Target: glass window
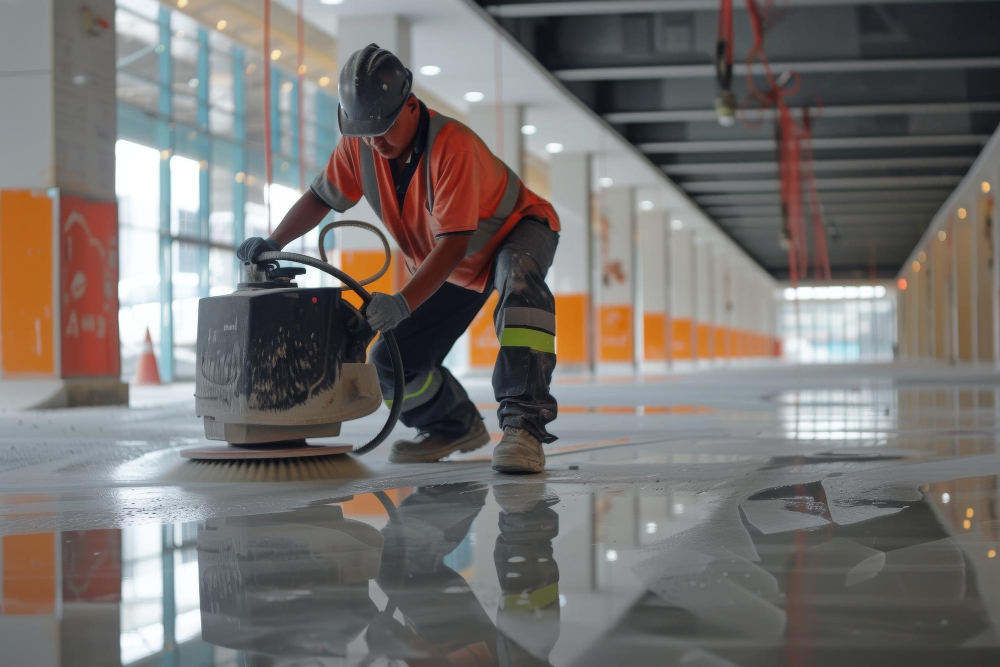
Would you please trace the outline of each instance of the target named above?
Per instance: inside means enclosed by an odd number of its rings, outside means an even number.
[[[214,296],[228,294],[235,290],[238,282],[236,272],[236,261],[232,250],[212,247],[210,251],[209,266],[209,276],[210,294]]]
[[[170,158],[171,188],[171,223],[170,227],[172,235],[193,238],[200,238],[199,198],[200,194],[199,173],[200,169],[197,161],[183,156],[175,155]]]
[[[155,343],[160,339],[159,217],[159,189],[148,184],[159,184],[160,154],[156,149],[120,139],[116,144],[116,192],[119,204],[119,332],[121,348],[123,377],[130,377],[134,368],[135,359],[140,352],[148,329]]]

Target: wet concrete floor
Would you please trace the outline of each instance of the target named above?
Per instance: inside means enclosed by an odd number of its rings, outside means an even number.
[[[365,458],[245,464],[185,462],[177,452],[204,440],[183,387],[139,396],[144,407],[0,414],[0,665],[589,665],[642,664],[704,667],[786,665],[1000,665],[1000,518],[998,514],[1000,375],[929,367],[747,368],[645,378],[563,379],[556,390],[561,409],[545,475],[517,477],[494,475],[483,450],[434,465],[390,465],[382,448]],[[381,413],[345,426],[343,440],[358,442],[378,428]],[[496,432],[488,384],[473,381],[471,389]]]

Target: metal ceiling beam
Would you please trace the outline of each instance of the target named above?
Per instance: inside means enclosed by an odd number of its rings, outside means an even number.
[[[824,106],[821,110],[813,111],[813,119],[892,115],[1000,112],[1000,101],[962,102],[914,103]],[[690,110],[666,110],[614,112],[603,115],[608,122],[620,124],[641,123],[698,122],[717,122],[717,112],[713,109],[694,109]],[[763,112],[763,119],[773,119],[775,112],[772,108]],[[801,117],[802,110],[794,107],[791,112],[796,118]],[[754,111],[754,120],[762,119]]]
[[[957,185],[962,181],[962,176],[903,176],[899,177],[889,176],[890,177],[826,178],[816,179],[816,185],[820,192],[827,190],[848,190],[894,188],[914,189],[930,187],[948,187]],[[754,180],[718,181],[697,181],[678,184],[686,191],[690,193],[766,192],[778,192],[782,185],[779,180],[763,179]]]
[[[1000,57],[969,57],[965,58],[917,58],[809,61],[794,61],[770,63],[773,72],[792,71],[802,74],[831,73],[852,73],[898,71],[924,71],[990,69],[1000,68]],[[716,76],[714,64],[677,64],[671,65],[628,66],[578,68],[554,70],[555,76],[564,81],[593,81],[698,78],[707,78]],[[734,76],[745,76],[749,66],[745,63],[733,63]],[[749,68],[754,75],[764,75],[766,70],[762,63],[755,62]]]
[[[813,165],[814,172],[898,170],[933,168],[961,168],[970,166],[976,159],[972,156],[947,156],[949,157],[887,158],[853,159],[845,160],[814,160]],[[661,166],[665,173],[672,176],[709,175],[718,174],[778,174],[778,165],[774,160],[753,162],[706,163],[666,165]]]
[[[990,135],[954,135],[885,136],[813,138],[811,142],[813,150],[915,147],[942,146],[984,145]],[[635,144],[639,150],[648,153],[720,153],[754,151],[773,151],[775,146],[774,139],[753,139],[751,140],[648,142]]]
[[[833,221],[839,226],[843,223],[847,229],[852,229],[854,224],[911,224],[923,226],[929,222],[930,218],[921,218],[911,213],[891,214],[875,214],[824,215],[824,220]],[[779,224],[781,216],[761,216],[757,217],[720,217],[714,219],[731,232]]]
[[[718,11],[719,5],[718,0],[619,0],[613,3],[606,0],[572,0],[564,2],[514,3],[498,5],[486,5],[486,10],[492,15],[502,18],[533,18],[566,16],[703,11]],[[803,7],[842,6],[939,3],[964,3],[987,2],[996,0],[783,0],[782,6]],[[744,3],[732,3],[735,11],[745,11]]]
[[[852,191],[819,193],[824,206],[828,203],[905,202],[913,202],[920,201],[940,203],[952,193],[953,188],[910,190]],[[732,194],[718,194],[695,196],[694,200],[701,206],[755,204],[773,204],[779,202],[777,193],[734,193]]]
[[[822,211],[825,216],[832,216],[856,214],[906,213],[912,215],[916,213],[928,213],[932,216],[939,208],[939,202],[914,202],[902,201],[896,202],[843,203],[823,204]],[[777,217],[781,215],[781,207],[777,204],[765,204],[761,205],[723,206],[706,207],[705,211],[715,219],[721,218],[733,218],[767,216]]]

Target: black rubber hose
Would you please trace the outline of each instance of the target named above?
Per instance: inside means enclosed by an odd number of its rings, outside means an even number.
[[[394,387],[393,392],[393,401],[388,419],[379,433],[371,440],[360,448],[353,450],[354,454],[363,455],[373,450],[387,438],[397,423],[402,410],[405,384],[404,380],[402,359],[395,338],[391,332],[381,332],[389,353],[393,368]],[[279,260],[295,262],[318,269],[336,278],[353,290],[363,301],[366,306],[371,299],[371,294],[353,278],[337,268],[316,258],[289,252],[264,252],[257,256],[257,263]]]

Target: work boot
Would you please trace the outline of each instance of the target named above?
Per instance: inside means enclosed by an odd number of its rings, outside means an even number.
[[[433,462],[441,459],[456,451],[469,452],[485,445],[490,442],[490,436],[483,421],[477,418],[473,425],[467,433],[458,437],[430,432],[423,432],[419,440],[400,440],[395,442],[390,450],[389,462],[402,463]]]
[[[545,462],[545,457],[541,443],[526,430],[512,427],[505,427],[502,439],[494,449],[492,466],[495,471],[506,473],[539,473],[544,470]]]

